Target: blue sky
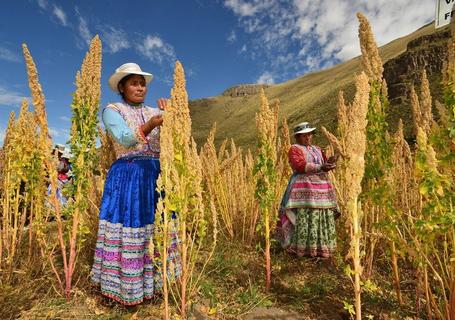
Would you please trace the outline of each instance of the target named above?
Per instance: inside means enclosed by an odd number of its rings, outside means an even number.
[[[47,101],[48,120],[55,143],[65,143],[70,125],[72,95],[75,75],[81,64],[90,40],[95,34],[99,34],[103,43],[102,106],[119,98],[107,88],[107,79],[118,66],[126,62],[136,62],[146,71],[153,73],[155,77],[149,88],[146,104],[154,106],[157,98],[169,96],[174,61],[178,59],[183,63],[186,73],[189,98],[193,99],[217,95],[232,85],[246,83],[279,83],[351,58],[359,54],[355,13],[362,10],[370,20],[378,42],[383,44],[413,31],[434,19],[435,2],[431,0],[408,1],[404,0],[334,0],[153,0],[119,1],[93,0],[67,1],[45,0],[3,1],[0,16],[0,144],[10,111],[18,111],[21,99],[29,96],[26,74],[20,44],[27,44],[35,60]]]

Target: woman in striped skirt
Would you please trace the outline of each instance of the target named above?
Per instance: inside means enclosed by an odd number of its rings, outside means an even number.
[[[153,76],[149,73],[143,72],[137,64],[127,63],[118,68],[109,80],[110,89],[121,94],[122,102],[107,105],[103,110],[102,119],[107,131],[113,138],[117,159],[112,165],[107,175],[100,211],[99,227],[91,278],[100,288],[102,294],[124,305],[136,305],[148,299],[154,298],[161,288],[162,282],[155,260],[156,254],[150,255],[148,246],[153,234],[156,204],[158,197],[156,189],[156,181],[160,171],[160,161],[159,128],[163,121],[161,113],[166,103],[165,99],[158,99],[158,108],[150,108],[143,104],[147,91],[147,87]],[[180,273],[180,267],[176,236],[173,237],[173,244],[169,250],[169,264],[175,268],[169,272],[178,277]]]
[[[335,218],[338,213],[334,188],[328,178],[327,172],[336,168],[336,157],[327,158],[320,148],[312,144],[312,140],[315,129],[310,126],[306,121],[295,127],[294,134],[297,143],[291,146],[288,156],[293,172],[282,200],[280,207],[279,233],[282,247],[298,256],[321,257],[327,258],[331,256],[336,246]]]

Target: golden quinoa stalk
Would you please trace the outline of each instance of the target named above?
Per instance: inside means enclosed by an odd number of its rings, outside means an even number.
[[[22,45],[28,78],[29,86],[31,92],[34,109],[35,120],[38,125],[39,129],[38,157],[38,166],[39,174],[36,197],[35,216],[44,219],[46,210],[45,205],[45,196],[48,183],[51,190],[49,198],[53,213],[56,219],[58,231],[58,242],[62,252],[66,252],[66,245],[63,236],[63,223],[61,217],[61,212],[60,203],[56,196],[57,173],[55,169],[57,164],[55,157],[48,157],[51,153],[52,141],[49,132],[47,121],[45,103],[45,97],[40,84],[37,69],[33,59],[26,45]],[[56,268],[52,251],[50,254],[46,252],[47,248],[52,246],[46,239],[44,230],[38,227],[36,231],[42,249],[42,253],[47,259],[53,271],[62,293],[64,284],[57,269]],[[68,265],[65,254],[62,259],[65,271]],[[43,226],[42,221],[37,221],[37,226]]]
[[[225,160],[223,154],[223,159],[219,159],[216,151],[214,142],[216,130],[216,122],[212,128],[207,139],[207,141],[202,148],[201,157],[204,168],[203,173],[207,190],[210,193],[218,212],[220,220],[223,222],[223,227],[221,231],[227,238],[232,240],[234,237],[234,223],[233,221],[234,217],[229,209],[229,205],[228,203],[230,194],[229,191],[229,185],[224,181],[225,177],[222,164]]]
[[[284,191],[289,178],[292,173],[292,170],[288,162],[288,153],[291,146],[289,128],[287,122],[285,118],[283,118],[280,133],[280,135],[277,140],[277,171],[278,177],[277,190],[277,194]],[[280,201],[281,197],[277,195],[277,200]]]
[[[391,185],[395,195],[393,204],[395,214],[393,217],[393,221],[397,226],[413,224],[415,222],[410,218],[412,215],[412,210],[416,210],[418,203],[414,195],[418,194],[413,176],[413,160],[410,148],[404,137],[402,120],[400,118],[397,131],[394,137],[394,146],[392,154],[392,161],[393,165],[389,176],[391,180]],[[397,244],[399,248],[408,240],[403,237],[403,233],[400,229],[390,232],[390,236],[392,245],[392,265],[394,276],[394,283],[399,303],[403,305],[403,300],[400,282],[400,272],[398,267]]]
[[[265,252],[266,290],[270,290],[271,280],[271,260],[270,253],[271,233],[275,228],[278,213],[276,191],[277,176],[276,169],[277,155],[276,151],[278,120],[278,104],[274,104],[271,109],[263,88],[261,91],[261,105],[260,110],[256,115],[256,124],[258,135],[258,154],[256,160],[254,172],[256,179],[256,197],[259,203],[260,213],[260,230],[265,242]]]
[[[362,67],[367,76],[374,81],[378,81],[382,83],[383,66],[382,61],[379,55],[379,51],[369,22],[363,14],[359,12],[357,15],[360,24],[359,27],[359,32],[360,44],[362,55]]]
[[[432,99],[426,72],[427,71],[423,70],[422,75],[422,80],[420,90],[420,100],[415,90],[414,86],[411,86],[410,96],[414,125],[413,131],[415,136],[417,135],[417,127],[423,128],[428,137],[430,136],[433,128],[435,127],[435,123],[433,119],[432,110]]]
[[[39,237],[43,248],[43,253],[47,256],[60,288],[68,300],[71,293],[72,276],[75,270],[76,257],[78,250],[77,234],[81,231],[81,216],[86,209],[85,200],[87,188],[87,176],[91,171],[96,140],[96,122],[100,92],[101,44],[99,38],[95,36],[81,70],[76,77],[76,83],[77,89],[74,95],[73,108],[74,114],[72,124],[72,136],[71,145],[75,160],[73,167],[77,177],[75,182],[74,205],[67,208],[70,217],[68,221],[63,221],[60,203],[56,195],[56,189],[57,173],[55,169],[56,165],[56,158],[50,156],[52,143],[47,124],[44,94],[38,79],[38,73],[34,62],[27,47],[23,44],[23,48],[29,79],[29,83],[35,108],[35,117],[39,126],[40,135],[39,142],[39,158],[41,162],[41,173],[40,182],[37,187],[41,189],[36,198],[36,211],[38,216],[43,217],[44,205],[43,190],[49,180],[51,188],[50,202],[52,206],[51,210],[56,220],[58,232],[58,241],[63,262],[63,269],[64,277],[62,278],[55,264],[52,248],[50,253],[44,252],[52,246],[43,234],[42,230],[38,230]],[[68,242],[65,236],[66,231],[69,235]],[[48,181],[46,175],[50,176]],[[66,229],[67,225],[71,227]]]
[[[387,173],[390,169],[391,163],[391,145],[388,133],[387,112],[388,105],[387,88],[383,75],[383,68],[377,45],[369,22],[362,13],[358,13],[359,27],[359,37],[362,54],[362,67],[369,79],[370,88],[367,118],[367,140],[369,141],[365,155],[365,176],[363,180],[363,191],[361,197],[365,214],[363,221],[363,226],[365,237],[365,277],[369,278],[372,274],[376,249],[382,249],[381,243],[383,231],[378,225],[378,221],[387,221],[392,209],[390,190],[388,184]]]
[[[395,134],[394,142],[393,159],[392,177],[397,180],[392,184],[396,188],[395,192],[399,195],[395,199],[395,207],[405,212],[409,213],[414,205],[410,198],[414,190],[412,190],[413,180],[413,169],[414,163],[412,154],[408,143],[404,138],[403,121],[400,118],[397,131]]]
[[[417,134],[417,128],[419,127],[423,127],[423,116],[421,111],[420,102],[416,92],[414,86],[411,86],[410,97],[411,104],[413,117],[414,127],[413,125],[413,130],[415,137]]]
[[[11,111],[9,117],[7,128],[5,132],[5,137],[3,143],[2,149],[5,149],[8,145],[11,138],[11,136],[13,133],[14,128],[15,124],[15,115],[14,111]]]
[[[168,291],[179,305],[179,311],[182,318],[186,318],[190,302],[196,293],[203,272],[214,251],[216,243],[217,227],[216,213],[213,213],[209,218],[205,213],[202,192],[202,163],[197,151],[196,145],[191,136],[191,120],[189,115],[188,100],[184,71],[181,64],[178,60],[175,65],[174,76],[174,85],[171,91],[171,101],[163,115],[163,124],[160,135],[161,153],[160,157],[161,165],[161,173],[159,182],[161,195],[164,190],[165,196],[160,198],[155,216],[156,228],[154,238],[154,247],[159,251],[161,272],[163,278],[165,301],[165,318],[169,320]],[[181,274],[177,281],[173,281],[172,265],[168,266],[166,258],[172,231],[176,232],[179,238],[178,249],[180,255],[181,269]],[[209,254],[206,258],[201,269],[196,272],[195,268],[196,262],[205,246],[209,225],[207,219],[212,220],[212,232],[213,240],[209,248]],[[170,268],[171,276],[167,275]]]
[[[22,267],[25,260],[19,259],[17,257],[21,248],[27,246],[22,241],[24,234],[26,233],[25,226],[27,219],[30,223],[29,232],[30,237],[32,236],[33,208],[33,188],[35,180],[35,175],[33,171],[33,160],[35,156],[37,130],[32,114],[28,110],[28,103],[25,98],[22,103],[18,120],[14,124],[14,118],[11,118],[7,144],[4,147],[4,156],[5,166],[2,174],[4,177],[0,195],[2,203],[2,208],[0,234],[1,241],[0,248],[2,255],[0,255],[0,267],[5,269],[4,279],[7,283],[12,280],[13,271]],[[30,238],[29,245],[29,255],[30,257],[32,243]]]
[[[430,135],[434,124],[433,116],[432,111],[432,98],[428,79],[426,70],[424,69],[422,73],[421,90],[421,112],[423,120],[424,128],[427,134]]]
[[[67,255],[68,264],[65,270],[65,295],[69,301],[71,293],[73,277],[75,270],[77,256],[86,235],[91,232],[87,226],[90,225],[88,211],[88,204],[87,195],[89,191],[89,184],[92,180],[93,173],[96,161],[96,141],[98,134],[97,130],[98,120],[98,114],[100,99],[101,61],[101,41],[97,35],[92,40],[88,51],[81,66],[81,70],[76,73],[76,90],[73,95],[72,110],[73,115],[72,118],[70,145],[74,160],[72,170],[76,178],[74,181],[70,193],[72,198],[66,208],[66,214],[69,218],[68,231],[69,235],[68,246],[69,251],[61,253]]]
[[[370,88],[367,77],[364,72],[356,77],[356,92],[353,103],[347,106],[344,103],[344,99],[339,102],[339,108],[345,116],[344,128],[345,136],[341,136],[335,144],[341,148],[340,152],[343,154],[342,164],[338,170],[343,169],[342,173],[343,177],[345,191],[341,194],[346,198],[341,200],[346,204],[348,212],[347,224],[348,222],[351,232],[350,236],[351,238],[349,256],[352,260],[353,265],[355,305],[355,309],[356,319],[361,320],[361,276],[363,268],[361,264],[361,257],[360,253],[362,234],[361,224],[362,216],[361,205],[359,201],[359,196],[362,191],[362,187],[361,183],[363,178],[365,167],[365,161],[364,157],[366,148],[366,117],[367,113]],[[331,141],[338,139],[333,135],[329,135]],[[327,130],[323,128],[323,132],[327,134]],[[344,141],[343,145],[340,141]]]
[[[453,212],[452,204],[453,194],[448,178],[439,170],[439,161],[436,157],[436,153],[426,134],[424,129],[419,127],[417,135],[417,146],[415,162],[415,176],[418,182],[422,205],[421,215],[413,226],[415,230],[407,230],[413,241],[413,250],[418,253],[414,258],[422,262],[421,267],[424,277],[422,281],[427,301],[427,316],[431,318],[433,314],[440,318],[446,318],[449,313],[449,300],[447,293],[451,294],[453,278],[452,272],[454,265],[450,258],[453,254],[454,235],[453,224],[445,225],[445,219],[439,220],[447,215],[451,216]],[[449,227],[450,232],[445,233],[443,238],[440,234],[440,229]],[[437,294],[440,304],[433,301]],[[435,239],[440,239],[436,244]]]

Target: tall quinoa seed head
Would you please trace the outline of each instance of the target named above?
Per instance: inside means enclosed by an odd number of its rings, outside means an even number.
[[[436,154],[433,148],[428,142],[428,137],[424,130],[420,127],[419,127],[417,131],[417,143],[419,152],[420,152],[425,155],[425,161],[427,165],[430,172],[438,173],[437,165],[438,161],[436,158]]]
[[[97,136],[96,129],[98,112],[101,90],[100,91],[101,75],[101,42],[98,36],[95,36],[91,42],[89,50],[86,55],[81,66],[81,69],[77,72],[75,81],[76,89],[73,95],[73,101],[72,105],[73,113],[73,118],[71,132],[73,148],[77,145],[80,147],[84,144],[83,148],[95,148],[93,137]],[[78,137],[82,134],[86,135],[86,138]]]
[[[261,89],[261,107],[260,111],[256,116],[256,123],[260,141],[268,141],[269,145],[275,147],[276,143],[277,116],[278,112],[278,104],[274,104],[271,108],[265,95],[264,89]]]
[[[421,96],[420,103],[422,119],[425,132],[429,135],[434,124],[432,112],[432,98],[430,90],[429,82],[427,76],[426,70],[423,70],[422,74],[421,89]]]
[[[359,12],[357,16],[360,23],[359,28],[359,34],[360,44],[362,55],[362,63],[363,69],[369,78],[377,81],[382,82],[383,66],[372,30],[369,22],[363,14]]]
[[[363,73],[362,73],[356,77],[356,87],[357,89],[353,103],[348,109],[349,129],[349,133],[346,139],[346,146],[350,151],[348,157],[348,162],[346,174],[346,181],[351,184],[347,188],[351,199],[352,199],[361,193],[361,182],[363,177],[365,165],[364,157],[366,145],[366,139],[365,132],[367,123],[366,116],[368,109],[368,103],[370,87],[368,83],[368,77]]]
[[[33,104],[35,108],[35,116],[37,121],[40,126],[41,135],[43,144],[46,139],[47,140],[48,134],[48,128],[46,112],[45,103],[45,97],[41,86],[39,82],[38,72],[36,66],[28,48],[24,43],[22,46],[25,60],[29,83],[29,86],[31,91]],[[47,149],[50,149],[51,145],[51,141],[47,141],[46,145]]]
[[[9,117],[7,128],[5,132],[5,136],[3,144],[3,148],[4,150],[7,146],[11,138],[13,130],[14,130],[15,122],[15,115],[14,111],[11,111]]]
[[[401,192],[409,189],[412,183],[413,157],[410,148],[404,137],[403,123],[400,118],[398,125],[398,128],[394,137],[394,147],[392,155],[392,160],[393,164],[391,176],[394,181],[393,186],[397,195],[395,200],[396,204],[396,207],[405,212],[410,209],[408,201],[405,201],[409,198],[408,192]]]
[[[411,104],[413,117],[414,126],[413,129],[415,135],[417,135],[417,128],[419,127],[423,127],[423,117],[421,111],[419,99],[415,91],[415,90],[414,86],[411,86],[410,97]]]
[[[207,217],[203,201],[202,183],[203,173],[201,159],[198,154],[196,144],[191,136],[191,121],[189,111],[184,71],[181,63],[177,61],[174,70],[174,85],[171,91],[171,100],[163,114],[163,124],[160,130],[160,139],[161,151],[160,155],[161,171],[157,186],[160,194],[165,194],[165,198],[160,196],[155,214],[156,228],[154,234],[154,249],[160,253],[160,271],[164,275],[163,284],[163,293],[165,301],[165,318],[169,320],[169,308],[168,297],[170,292],[178,304],[181,317],[185,319],[188,308],[188,301],[191,301],[201,275],[193,272],[194,264],[208,232]],[[168,266],[166,259],[172,232],[177,232],[179,239],[178,250],[180,254],[181,276],[177,283],[173,282],[172,264]],[[213,252],[215,240],[211,244],[212,249],[201,271],[202,273]],[[216,239],[216,220],[211,223],[214,237]],[[212,218],[217,217],[212,213]]]
[[[388,97],[388,87],[385,79],[382,79],[381,92],[381,93],[384,97]]]
[[[101,42],[98,35],[96,35],[91,42],[89,50],[86,55],[82,65],[81,70],[77,72],[76,79],[76,90],[73,98],[83,105],[87,105],[92,113],[98,108],[101,90],[100,89],[101,67]]]
[[[178,60],[175,65],[174,76],[174,86],[171,91],[171,107],[165,112],[171,111],[174,115],[173,121],[176,121],[177,125],[176,126],[179,130],[177,141],[178,144],[183,145],[187,145],[190,143],[191,129],[191,119],[189,115],[188,98],[186,87],[186,83],[184,70],[182,65]]]

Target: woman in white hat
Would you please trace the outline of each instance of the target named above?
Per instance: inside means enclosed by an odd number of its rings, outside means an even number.
[[[153,261],[154,257],[149,255],[149,243],[151,239],[154,225],[155,211],[158,195],[156,191],[156,180],[160,171],[159,153],[160,154],[159,136],[162,119],[161,113],[166,103],[165,99],[158,99],[158,108],[151,108],[143,105],[148,85],[152,79],[152,74],[144,72],[136,63],[126,63],[119,67],[109,79],[110,88],[121,95],[122,102],[109,104],[103,110],[102,119],[107,131],[113,138],[117,159],[112,165],[107,175],[100,211],[99,229],[92,271],[92,279],[100,288],[102,294],[125,305],[134,305],[155,297],[161,288],[162,282]],[[177,277],[180,273],[180,265],[178,261],[177,240],[174,238],[169,253],[170,265],[175,266],[173,272]]]
[[[310,126],[306,121],[294,127],[294,135],[297,143],[292,145],[289,151],[289,161],[293,171],[280,206],[280,219],[279,228],[282,247],[299,256],[322,257],[326,258],[331,256],[336,245],[335,232],[335,216],[338,212],[335,193],[334,189],[328,178],[327,172],[336,168],[336,157],[328,159],[320,148],[312,144],[313,135],[316,128]]]

